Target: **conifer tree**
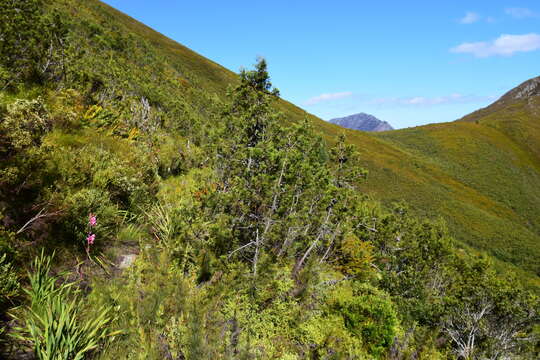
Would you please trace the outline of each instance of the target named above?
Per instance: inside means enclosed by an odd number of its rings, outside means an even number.
[[[19,81],[30,80],[39,80],[45,73],[49,72],[63,61],[57,54],[63,46],[63,39],[66,35],[67,29],[57,14],[45,15],[43,10],[44,4],[42,0],[2,0],[0,4],[0,74],[0,80],[4,80],[4,84],[0,83],[2,89]]]
[[[241,71],[241,83],[231,91],[231,104],[224,113],[225,122],[223,138],[224,142],[218,151],[218,166],[222,184],[221,194],[229,205],[228,212],[233,215],[233,226],[235,230],[235,245],[229,249],[230,255],[241,256],[252,262],[252,270],[255,275],[261,258],[288,258],[296,263],[294,271],[298,272],[313,255],[321,256],[321,261],[328,260],[334,249],[347,231],[349,220],[344,214],[354,205],[354,184],[365,172],[357,167],[354,149],[340,141],[330,155],[321,137],[315,133],[308,121],[286,127],[286,121],[272,106],[278,93],[272,86],[268,75],[266,62],[261,58],[253,71]]]

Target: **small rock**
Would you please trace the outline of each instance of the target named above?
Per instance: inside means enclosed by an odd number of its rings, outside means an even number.
[[[131,266],[135,260],[137,256],[136,254],[130,254],[126,255],[122,255],[120,258],[120,262],[118,266],[118,268],[123,269],[127,268]]]

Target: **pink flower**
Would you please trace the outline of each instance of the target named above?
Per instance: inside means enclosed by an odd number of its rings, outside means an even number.
[[[92,227],[96,225],[97,224],[97,220],[95,215],[94,214],[90,214],[89,217],[89,225]]]
[[[86,238],[88,245],[92,245],[94,243],[95,239],[95,234],[89,234],[87,238]]]

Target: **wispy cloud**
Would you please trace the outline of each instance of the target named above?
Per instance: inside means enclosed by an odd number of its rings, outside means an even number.
[[[534,17],[540,17],[540,14],[537,13],[527,8],[508,8],[506,9],[505,10],[506,14],[518,19]]]
[[[462,103],[475,103],[495,100],[496,96],[487,96],[465,95],[456,93],[445,96],[433,97],[416,96],[412,97],[392,98],[378,98],[371,101],[372,104],[377,105],[406,106],[427,106]]]
[[[325,93],[311,98],[307,100],[304,104],[307,105],[314,105],[323,102],[340,99],[352,96],[352,92],[338,92],[336,93]]]
[[[480,15],[474,12],[469,12],[466,12],[465,16],[458,21],[462,24],[471,24],[476,22],[480,20]]]
[[[518,52],[528,52],[540,49],[540,35],[533,33],[518,35],[512,35],[504,34],[495,40],[484,42],[479,42],[463,43],[449,50],[455,53],[469,53],[477,57],[481,58],[498,55],[505,56],[511,56]]]

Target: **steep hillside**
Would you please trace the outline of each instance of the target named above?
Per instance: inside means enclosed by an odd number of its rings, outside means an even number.
[[[369,134],[345,130],[314,120],[317,128],[330,139],[343,131],[351,143],[357,145],[369,174],[368,179],[362,188],[375,198],[389,204],[395,201],[406,200],[418,214],[434,218],[442,216],[448,224],[451,231],[468,249],[486,252],[496,258],[502,271],[508,267],[523,270],[523,278],[538,284],[540,271],[540,114],[540,98],[534,90],[538,77],[511,91],[494,104],[471,114],[456,122],[435,124],[377,134]],[[510,96],[520,94],[517,98]]]
[[[521,85],[490,106],[465,117],[460,121],[449,123],[429,125],[382,134],[376,136],[400,154],[392,162],[377,155],[371,158],[365,150],[373,181],[368,182],[368,188],[379,198],[390,200],[404,197],[424,215],[439,214],[443,215],[458,238],[475,248],[487,251],[499,259],[511,263],[536,274],[540,272],[540,151],[540,97],[535,93],[526,93],[522,89],[532,89],[538,77]],[[370,150],[369,154],[379,154]]]
[[[340,126],[346,128],[354,130],[366,131],[373,132],[379,132],[384,131],[393,130],[393,127],[387,122],[379,119],[372,115],[364,113],[360,113],[358,114],[350,115],[345,117],[339,118],[330,119],[329,122]]]
[[[537,192],[536,136],[527,123],[537,105],[527,85],[487,117],[507,113],[508,121],[470,120],[374,135],[329,124],[280,99],[272,84],[265,59],[258,59],[253,69],[234,74],[96,0],[10,0],[0,2],[0,325],[0,358],[5,359],[335,359],[435,359],[536,358],[539,316],[538,288],[527,288],[522,282],[534,283],[537,266],[536,227]],[[489,258],[477,254],[492,253],[503,271],[515,266],[521,278],[496,271]],[[461,251],[439,215],[443,215],[467,251]],[[406,199],[413,207],[413,213],[404,204],[381,205],[376,198],[389,202]],[[513,125],[519,112],[521,128]]]
[[[357,145],[369,174],[364,190],[385,203],[405,200],[421,215],[435,218],[441,216],[447,221],[453,234],[463,243],[477,250],[486,251],[502,262],[511,264],[534,274],[540,273],[539,209],[538,146],[538,99],[534,95],[537,88],[529,84],[521,90],[516,90],[493,105],[471,115],[480,120],[430,125],[371,135],[348,130],[321,120],[290,103],[279,99],[277,106],[284,114],[287,121],[299,122],[307,117],[317,130],[331,143],[343,132],[352,144]],[[129,68],[135,72],[121,83],[107,53],[97,53],[82,58],[77,65],[94,77],[100,76],[94,81],[105,89],[126,86],[164,109],[177,109],[177,103],[183,103],[181,118],[203,119],[214,116],[215,99],[224,99],[227,87],[237,82],[237,76],[232,72],[182,46],[105,4],[95,1],[88,1],[74,9],[68,2],[58,2],[58,6],[63,7],[75,17],[94,19],[97,23],[112,19],[118,28],[116,43],[126,42],[121,34],[127,34],[139,44],[132,59],[117,58],[118,68]],[[92,28],[88,37],[88,29],[81,33],[81,40],[96,48],[103,36],[101,29]],[[142,61],[146,62],[144,67],[131,67]]]

